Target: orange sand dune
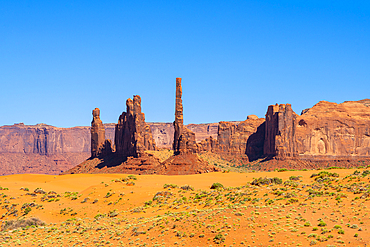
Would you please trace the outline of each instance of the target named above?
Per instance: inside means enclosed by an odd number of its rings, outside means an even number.
[[[80,174],[56,176],[28,174],[4,176],[0,177],[1,195],[0,214],[3,225],[7,221],[33,217],[41,219],[47,225],[10,231],[0,232],[0,245],[5,246],[37,246],[41,244],[48,246],[71,246],[75,244],[90,246],[271,246],[365,246],[370,240],[368,229],[370,224],[369,211],[369,170],[361,167],[356,174],[354,169],[246,173],[214,173],[180,176],[142,175],[132,177],[126,174]],[[282,184],[275,184],[255,186],[250,184],[254,178],[276,177],[282,179]],[[221,183],[224,188],[214,189],[210,188],[213,183]],[[37,188],[41,188],[46,194],[33,194]],[[185,185],[190,185],[194,190],[180,189]],[[322,180],[310,176],[321,173]]]

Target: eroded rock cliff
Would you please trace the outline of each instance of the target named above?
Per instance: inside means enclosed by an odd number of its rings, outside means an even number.
[[[369,104],[370,100],[345,102],[340,104],[325,101],[321,101],[311,108],[304,110],[300,116],[296,115],[292,110],[290,105],[281,105],[269,106],[266,116],[265,155],[270,156],[274,156],[278,159],[285,159],[294,158],[323,160],[321,159],[356,158],[365,158],[370,156],[370,109]]]

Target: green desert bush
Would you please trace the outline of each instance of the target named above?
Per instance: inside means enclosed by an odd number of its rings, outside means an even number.
[[[279,177],[269,178],[264,177],[266,178],[259,177],[261,178],[255,179],[251,182],[251,185],[257,185],[257,186],[273,184],[282,184],[282,179],[278,178]]]
[[[209,188],[214,189],[223,189],[224,187],[222,184],[217,182],[218,183],[213,183],[211,187]]]

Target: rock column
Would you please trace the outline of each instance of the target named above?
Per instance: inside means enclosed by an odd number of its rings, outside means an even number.
[[[150,127],[146,124],[145,119],[145,115],[141,111],[141,99],[139,95],[134,95],[133,100],[129,98],[126,102],[126,112],[123,112],[119,118],[115,133],[115,140],[117,153],[125,157],[129,157],[131,156],[136,158],[143,156],[146,150],[154,150],[156,149],[154,140],[153,140],[151,131]]]
[[[197,145],[195,139],[195,133],[187,129],[183,124],[183,112],[182,97],[182,93],[181,78],[176,78],[176,101],[175,110],[174,133],[174,138],[173,149],[175,155],[186,153],[196,153],[198,150]]]
[[[105,131],[104,126],[100,118],[100,112],[99,108],[95,108],[92,113],[93,115],[93,119],[91,123],[91,157],[94,158],[98,157],[101,149],[103,148],[105,140]]]

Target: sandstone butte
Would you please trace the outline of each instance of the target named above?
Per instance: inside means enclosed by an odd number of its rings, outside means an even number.
[[[245,121],[183,125],[181,78],[176,78],[176,107],[174,124],[166,123],[146,123],[144,115],[141,111],[141,98],[136,96],[126,102],[126,112],[122,113],[117,124],[103,124],[100,119],[100,111],[95,108],[91,127],[58,128],[43,124],[31,126],[20,124],[0,127],[0,159],[2,174],[27,173],[38,173],[57,174],[73,167],[89,157],[84,169],[76,167],[81,172],[112,172],[157,173],[164,174],[168,166],[173,163],[182,164],[197,163],[205,165],[198,155],[207,152],[218,154],[227,160],[240,160],[244,162],[258,162],[261,170],[272,170],[279,167],[302,168],[315,168],[332,165],[349,167],[358,165],[359,161],[369,161],[370,155],[370,100],[350,101],[339,104],[325,101],[321,101],[311,108],[303,110],[300,116],[294,113],[290,104],[269,105],[265,119],[250,114]],[[173,148],[176,155],[166,162],[161,162],[151,154],[146,153],[147,150],[157,150],[161,148]],[[212,171],[212,169],[200,169],[198,172]],[[185,174],[181,167],[178,174]],[[196,168],[187,167],[195,173]],[[175,170],[171,168],[175,175]]]

